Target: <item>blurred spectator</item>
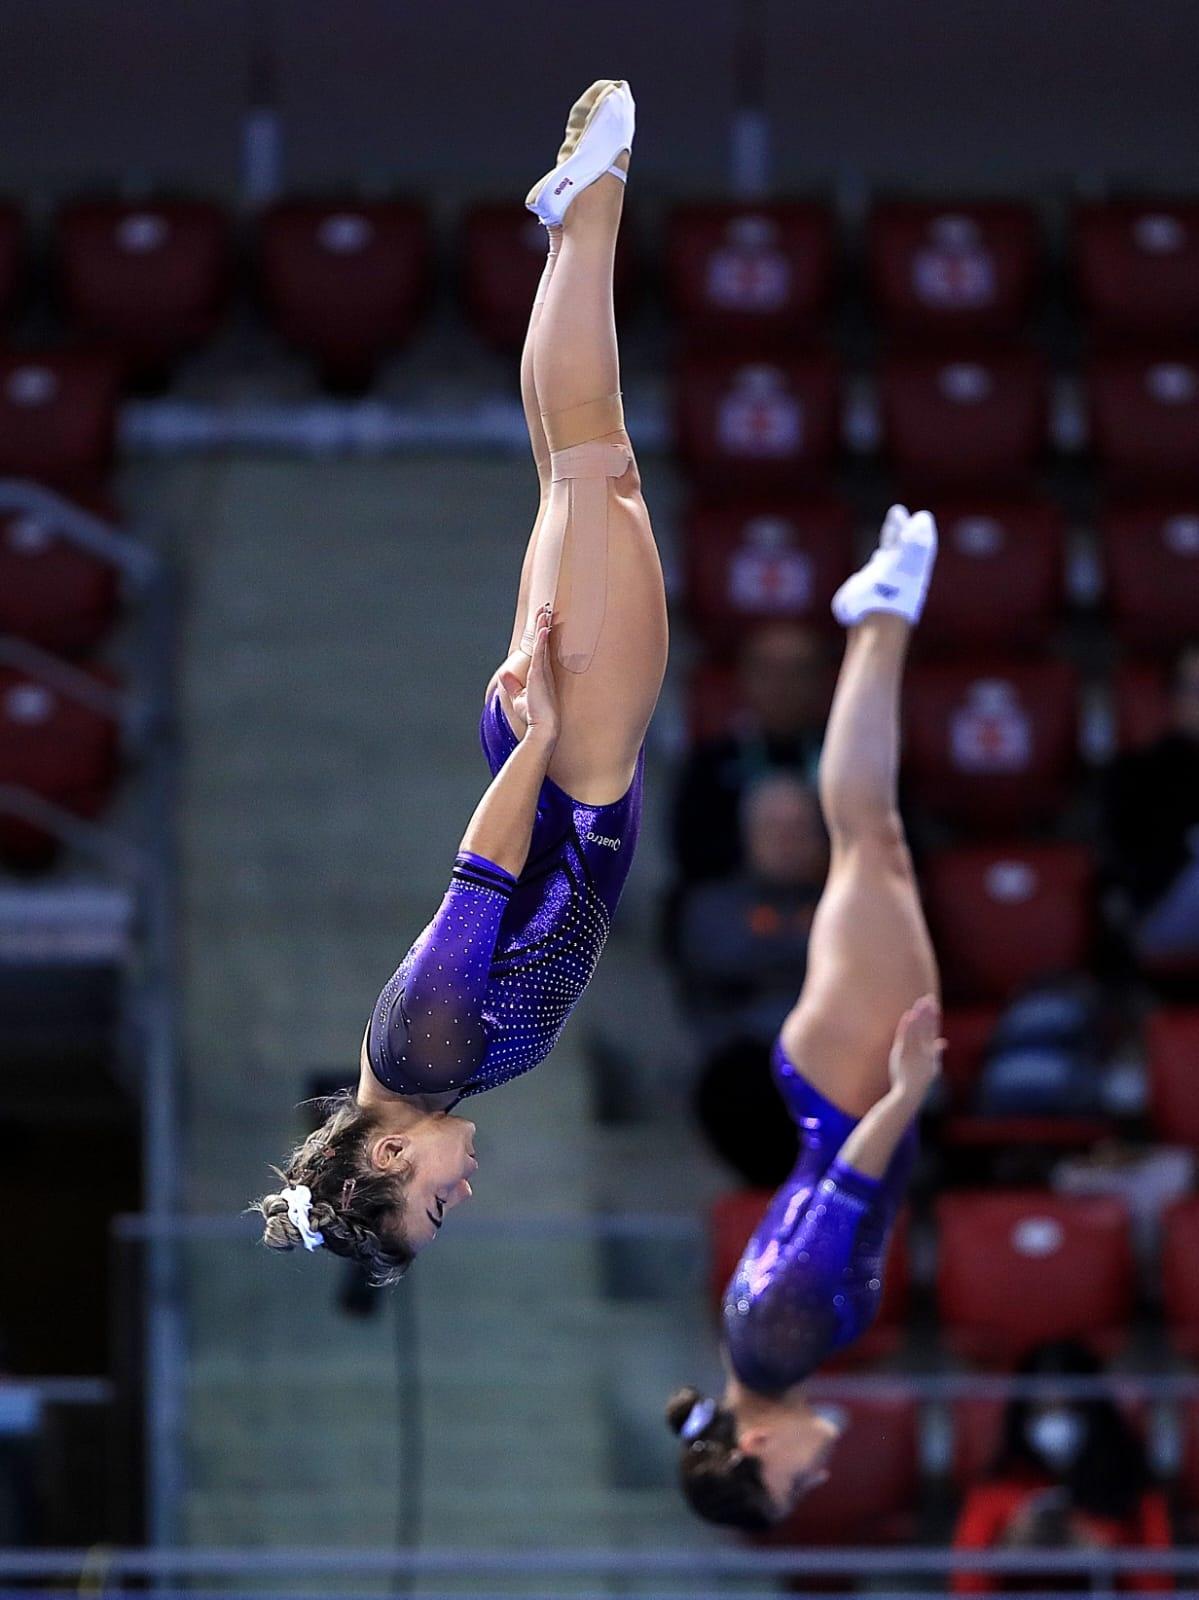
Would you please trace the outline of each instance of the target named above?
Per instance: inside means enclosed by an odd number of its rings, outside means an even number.
[[[1155,963],[1199,961],[1199,645],[1197,641],[1183,650],[1175,666],[1168,731],[1154,743],[1119,757],[1111,768],[1107,800],[1108,830],[1114,876],[1126,891],[1135,914],[1133,944],[1140,958]]]
[[[1140,1437],[1110,1398],[1074,1399],[1066,1393],[1041,1399],[1010,1401],[1005,1410],[1000,1453],[988,1478],[969,1489],[952,1540],[958,1549],[1079,1550],[1081,1570],[1072,1583],[1069,1574],[954,1573],[951,1587],[955,1593],[988,1593],[1000,1590],[1090,1588],[1084,1553],[1091,1550],[1141,1546],[1170,1549],[1172,1540],[1165,1498],[1152,1487]],[[1102,1369],[1089,1351],[1072,1341],[1044,1345],[1028,1357],[1019,1369],[1024,1375],[1093,1377]],[[1168,1573],[1123,1573],[1118,1586],[1138,1590],[1169,1590],[1174,1586]]]
[[[698,1116],[718,1151],[751,1183],[780,1182],[795,1157],[794,1129],[772,1087],[769,1049],[803,982],[810,925],[827,869],[827,843],[815,791],[794,777],[779,773],[762,779],[745,792],[741,808],[741,833],[746,865],[742,872],[685,890],[679,906],[676,966],[688,1023],[698,1030],[704,1052],[697,1092]]]
[[[739,826],[739,803],[746,788],[769,773],[780,770],[809,780],[815,777],[828,699],[826,650],[818,635],[798,624],[777,621],[753,630],[745,636],[738,660],[738,677],[745,708],[745,726],[732,734],[697,745],[685,760],[674,795],[671,824],[672,846],[679,877],[686,883],[722,877],[738,869],[743,860]]]

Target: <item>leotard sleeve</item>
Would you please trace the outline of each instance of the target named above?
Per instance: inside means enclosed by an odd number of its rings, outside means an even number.
[[[487,1046],[483,1007],[501,921],[517,882],[510,874],[481,856],[462,851],[457,857],[449,886],[438,910],[378,998],[368,1030],[368,1054],[372,1070],[385,1087],[399,1094],[441,1094],[463,1089],[480,1066]]]

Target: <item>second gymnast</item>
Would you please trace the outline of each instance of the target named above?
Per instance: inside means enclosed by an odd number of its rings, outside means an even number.
[[[622,411],[612,292],[613,263],[634,129],[634,103],[626,83],[603,79],[574,105],[556,165],[525,202],[548,228],[548,258],[532,311],[521,366],[522,398],[540,485],[540,504],[524,560],[509,654],[489,685],[480,729],[493,779],[465,830],[445,899],[378,998],[362,1042],[358,1086],[335,1101],[325,1123],[289,1158],[282,1191],[258,1202],[271,1248],[323,1248],[363,1263],[375,1284],[394,1283],[419,1251],[437,1238],[446,1214],[471,1194],[475,1128],[450,1108],[537,1065],[549,1053],[596,967],[633,858],[640,821],[644,736],[661,687],[667,657],[667,617],[659,559]]]
[[[818,1365],[862,1334],[878,1308],[887,1246],[915,1154],[915,1119],[939,1067],[941,1045],[937,971],[897,810],[900,687],[909,634],[922,609],[937,551],[932,516],[896,506],[889,511],[875,555],[837,592],[833,611],[849,633],[820,761],[819,790],[831,845],[830,872],[812,924],[806,980],[776,1044],[773,1063],[777,1087],[802,1136],[801,1156],[748,1244],[724,1295],[722,1352],[728,1379],[719,1400],[681,1389],[668,1404],[667,1419],[682,1440],[680,1469],[683,1492],[696,1513],[715,1522],[761,1531],[785,1517],[803,1494],[825,1480],[838,1430],[806,1400],[802,1383]]]

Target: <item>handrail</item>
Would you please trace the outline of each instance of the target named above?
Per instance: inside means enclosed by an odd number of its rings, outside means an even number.
[[[128,691],[114,688],[69,662],[17,636],[0,633],[0,662],[53,689],[66,699],[74,701],[122,725],[131,718],[136,706],[136,697]]]
[[[87,551],[121,568],[125,574],[137,584],[145,584],[158,573],[162,564],[157,554],[127,535],[117,531],[104,519],[42,485],[23,479],[0,479],[0,512],[15,511],[52,518],[55,529]]]
[[[256,1576],[274,1574],[338,1574],[365,1577],[461,1574],[519,1576],[600,1574],[627,1578],[653,1575],[758,1576],[796,1573],[858,1576],[903,1571],[936,1574],[955,1572],[1048,1574],[1199,1573],[1199,1547],[1088,1548],[1079,1550],[957,1549],[945,1546],[755,1547],[702,1544],[687,1547],[654,1549],[579,1548],[489,1549],[436,1548],[412,1549],[177,1547],[115,1547],[102,1552],[105,1577]],[[96,1553],[81,1549],[0,1549],[0,1576],[68,1575],[96,1565]]]
[[[30,1377],[0,1374],[0,1402],[7,1395],[16,1392],[26,1395],[32,1393],[41,1404],[100,1405],[109,1403],[113,1396],[113,1385],[109,1379],[97,1377]]]
[[[126,876],[142,882],[154,874],[154,864],[144,851],[113,831],[91,821],[80,817],[33,791],[14,784],[0,783],[0,810],[44,831],[62,843]]]

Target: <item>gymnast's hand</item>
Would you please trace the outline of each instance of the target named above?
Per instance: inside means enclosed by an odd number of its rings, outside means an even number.
[[[555,676],[549,650],[553,623],[552,610],[547,604],[539,614],[536,640],[526,680],[523,685],[515,674],[506,670],[501,672],[501,682],[511,698],[515,711],[527,723],[526,737],[554,746],[559,732],[559,714]]]
[[[941,1057],[946,1041],[940,1036],[941,1014],[940,1007],[934,995],[925,995],[900,1019],[889,1061],[890,1080],[894,1089],[921,1102],[940,1072]]]

